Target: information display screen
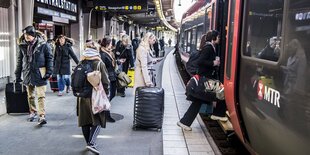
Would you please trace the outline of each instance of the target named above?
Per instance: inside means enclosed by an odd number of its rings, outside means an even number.
[[[94,5],[96,10],[107,11],[124,11],[124,12],[147,11],[147,0],[94,0]]]

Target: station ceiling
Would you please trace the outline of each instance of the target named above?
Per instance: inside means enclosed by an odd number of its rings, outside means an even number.
[[[122,12],[116,13],[112,13],[116,16],[124,16],[120,18],[126,21],[133,21],[133,23],[149,27],[164,26],[163,21],[162,23],[156,11],[154,2],[159,0],[147,0],[148,10],[149,11],[126,13]],[[162,7],[163,13],[167,20],[170,25],[176,28],[178,28],[179,27],[175,19],[174,14],[173,8],[174,0],[161,0]],[[92,7],[93,9],[93,0],[83,0],[83,6],[87,6],[84,9],[85,12],[89,12]]]

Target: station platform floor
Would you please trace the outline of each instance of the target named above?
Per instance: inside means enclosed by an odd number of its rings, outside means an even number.
[[[161,77],[162,85],[165,91],[165,106],[163,127],[161,131],[143,130],[132,130],[133,118],[133,107],[134,97],[132,88],[126,89],[126,97],[116,96],[112,101],[112,110],[111,108],[112,117],[116,119],[116,123],[107,123],[107,127],[101,130],[97,140],[98,148],[101,154],[112,155],[207,155],[220,154],[199,115],[191,126],[193,131],[184,131],[179,127],[176,124],[183,115],[191,103],[185,99],[185,87],[179,74],[172,52],[167,52],[163,65]],[[48,123],[42,127],[37,126],[37,122],[26,122],[28,115],[24,114],[4,114],[0,116],[0,154],[6,155],[17,154],[22,154],[26,155],[31,154],[58,155],[68,155],[77,154],[86,155],[93,154],[85,149],[86,145],[82,135],[81,129],[77,126],[76,105],[76,98],[70,93],[60,97],[55,93],[48,91],[46,95],[46,116]],[[172,51],[172,47],[166,50]]]

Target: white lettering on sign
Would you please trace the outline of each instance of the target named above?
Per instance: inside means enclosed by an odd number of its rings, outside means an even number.
[[[267,101],[277,107],[280,108],[280,92],[274,89],[264,85],[262,81],[260,80],[258,83],[257,93],[258,97],[259,100],[263,100],[263,99]]]
[[[72,2],[70,2],[66,0],[38,0],[36,1],[42,3],[57,7],[63,9],[77,13],[77,4],[76,4]]]
[[[305,12],[303,13],[296,13],[295,16],[295,20],[297,21],[310,20],[310,12]]]

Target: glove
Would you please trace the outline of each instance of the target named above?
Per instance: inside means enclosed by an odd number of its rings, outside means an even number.
[[[45,74],[43,78],[43,80],[46,80],[50,78],[50,74]]]

